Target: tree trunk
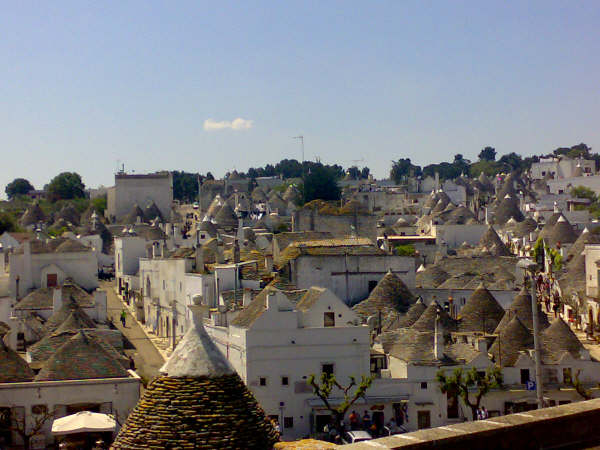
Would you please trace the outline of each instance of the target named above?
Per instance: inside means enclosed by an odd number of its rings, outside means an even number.
[[[477,420],[477,411],[478,407],[473,405],[470,405],[470,406],[472,413],[472,420],[475,421]]]

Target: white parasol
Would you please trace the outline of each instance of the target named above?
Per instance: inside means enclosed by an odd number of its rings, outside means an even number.
[[[57,435],[61,435],[77,433],[92,432],[109,432],[114,431],[116,424],[115,420],[106,414],[99,413],[95,413],[88,411],[83,411],[54,420],[52,426],[52,434]]]

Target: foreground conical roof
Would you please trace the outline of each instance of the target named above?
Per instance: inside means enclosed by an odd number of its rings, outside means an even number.
[[[504,310],[484,285],[482,282],[469,298],[461,310],[460,313],[459,331],[464,332],[484,331],[486,333],[493,333],[504,315]]]
[[[355,305],[353,308],[358,315],[366,319],[369,316],[376,314],[380,311],[385,313],[392,312],[401,313],[406,312],[415,299],[413,295],[401,279],[389,270],[371,292],[368,298]]]
[[[504,316],[496,328],[495,333],[498,334],[507,326],[514,317],[518,317],[521,323],[530,330],[533,330],[533,317],[531,301],[531,297],[528,291],[523,287],[520,292],[515,297],[506,311]],[[544,329],[549,326],[549,322],[545,313],[542,312],[540,303],[538,303],[538,318],[540,329]]]
[[[569,249],[567,253],[566,260],[567,265],[572,261],[582,256],[584,256],[580,254],[584,251],[586,244],[600,244],[600,237],[598,234],[590,232],[586,227],[574,243]]]
[[[495,363],[502,367],[513,366],[517,360],[521,351],[533,348],[534,341],[532,332],[521,322],[517,316],[514,316],[500,332],[490,350],[494,358]]]
[[[278,439],[278,435],[251,393],[203,328],[201,317],[196,313],[191,327],[161,370],[162,375],[154,379],[147,387],[143,396],[125,422],[111,448],[116,449],[152,449],[175,448],[206,449],[270,449]]]

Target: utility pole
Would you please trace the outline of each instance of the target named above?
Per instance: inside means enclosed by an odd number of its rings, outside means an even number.
[[[301,146],[302,155],[302,159],[301,163],[304,162],[305,159],[304,154],[304,139],[303,135],[299,135],[299,136],[292,137],[292,139],[296,139],[300,140]]]
[[[541,356],[541,351],[539,333],[538,306],[536,297],[535,276],[535,269],[538,265],[533,261],[528,259],[524,259],[516,263],[518,267],[524,270],[525,274],[529,272],[531,277],[530,281],[533,328],[534,346],[536,381],[536,393],[538,410],[544,408],[543,395],[542,365]]]

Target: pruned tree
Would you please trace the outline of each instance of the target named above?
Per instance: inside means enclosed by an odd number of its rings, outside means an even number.
[[[23,441],[23,447],[27,450],[31,448],[31,439],[40,432],[48,420],[54,419],[56,410],[49,410],[46,408],[31,416],[32,422],[30,427],[26,426],[25,412],[22,417],[16,417],[11,413],[11,409],[5,408],[4,414],[9,414],[11,417],[0,417],[0,423],[11,423],[6,427],[11,431],[17,433]],[[0,410],[0,414],[3,414],[3,410]]]
[[[585,400],[589,400],[593,398],[592,392],[584,387],[579,378],[580,372],[581,374],[581,369],[576,371],[574,377],[570,373],[565,376],[564,380],[565,384],[566,384],[574,388],[577,393]]]
[[[498,366],[494,365],[487,368],[485,372],[480,372],[475,368],[466,371],[462,368],[458,368],[453,371],[452,375],[446,375],[444,370],[437,371],[436,378],[440,386],[440,389],[442,393],[461,398],[467,407],[471,408],[472,418],[475,421],[477,412],[480,406],[482,398],[492,389],[502,388],[503,378],[501,370]],[[474,400],[470,395],[470,389],[476,388]]]
[[[346,386],[342,386],[336,379],[334,374],[321,373],[320,382],[317,382],[314,374],[311,374],[307,382],[313,389],[313,393],[323,401],[325,408],[332,413],[336,429],[341,432],[342,428],[341,425],[346,413],[357,400],[364,397],[368,388],[371,386],[373,380],[372,376],[367,377],[363,375],[359,383],[354,376],[350,376],[350,383]],[[343,396],[344,400],[337,406],[332,405],[330,401],[330,396],[335,387]]]

